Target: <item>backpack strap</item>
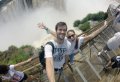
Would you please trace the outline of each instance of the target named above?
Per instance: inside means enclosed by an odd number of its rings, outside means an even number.
[[[79,41],[78,36],[75,43],[74,49],[77,49],[78,47],[78,43]]]
[[[41,69],[45,69],[46,67],[46,66],[45,62],[46,58],[44,58],[45,54],[44,51],[44,47],[40,47],[43,48],[41,54],[40,53],[39,58],[41,65],[44,67]],[[54,44],[51,42],[47,42],[46,45],[48,44],[52,46],[52,56],[54,52]]]
[[[52,42],[48,42],[45,44],[48,44],[52,46],[52,53],[54,53],[54,44]]]

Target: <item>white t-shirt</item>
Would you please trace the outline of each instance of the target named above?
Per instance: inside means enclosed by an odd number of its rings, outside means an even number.
[[[78,36],[78,47],[79,48],[75,49],[76,40],[75,40],[72,42],[71,43],[70,54],[75,53],[77,53],[78,52],[80,47],[83,43],[84,41],[84,37],[80,36],[79,38]]]
[[[59,44],[53,40],[50,41],[54,44],[54,53],[52,56],[52,46],[48,44],[46,45],[45,46],[45,58],[53,57],[54,63],[54,68],[61,69],[59,68],[63,67],[63,65],[65,62],[65,55],[69,55],[69,50],[71,49],[69,49],[71,45],[71,44],[65,37],[63,44]]]
[[[3,79],[7,80],[5,79],[12,80],[16,80],[13,82],[18,82],[22,80],[24,76],[24,73],[19,71],[17,71],[14,69],[14,65],[10,65],[9,68],[9,69],[8,73],[4,76],[2,76],[2,80]]]
[[[120,45],[120,32],[116,32],[118,33],[115,33],[113,37],[108,40],[107,44],[108,48],[112,50],[119,49]]]

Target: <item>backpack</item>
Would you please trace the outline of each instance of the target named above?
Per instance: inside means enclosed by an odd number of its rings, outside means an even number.
[[[46,65],[44,55],[45,57],[44,50],[44,46],[41,46],[41,49],[39,53],[39,60],[44,70],[46,67]],[[48,44],[52,46],[52,53],[54,53],[54,44],[52,42],[48,42],[45,44]]]

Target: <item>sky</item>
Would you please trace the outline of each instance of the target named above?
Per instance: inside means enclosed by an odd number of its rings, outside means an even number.
[[[106,12],[109,5],[110,4],[112,3],[112,0],[64,0],[66,1],[65,6],[65,12],[56,10],[55,8],[51,7],[44,7],[36,9],[26,13],[22,12],[23,15],[19,14],[16,15],[16,18],[13,16],[14,15],[8,16],[8,14],[6,14],[4,15],[8,18],[5,19],[9,21],[5,23],[0,21],[0,51],[2,51],[7,50],[10,45],[14,45],[18,47],[22,46],[23,45],[32,45],[36,47],[38,47],[40,46],[40,42],[47,36],[47,33],[43,30],[38,28],[37,25],[40,22],[44,22],[45,25],[50,28],[54,30],[54,27],[57,22],[62,21],[66,22],[69,28],[73,28],[73,23],[76,19],[80,19],[80,20],[85,17],[88,13],[97,13],[98,11],[102,11]],[[12,16],[14,17],[13,18],[12,20],[8,17],[11,17],[12,19]],[[14,7],[13,4],[11,8]],[[10,10],[10,5],[9,8]],[[0,17],[2,17],[1,15]]]

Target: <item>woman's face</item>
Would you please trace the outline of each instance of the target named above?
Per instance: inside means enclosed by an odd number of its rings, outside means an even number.
[[[69,31],[67,34],[67,39],[71,42],[73,42],[76,38],[76,36],[74,32]]]

